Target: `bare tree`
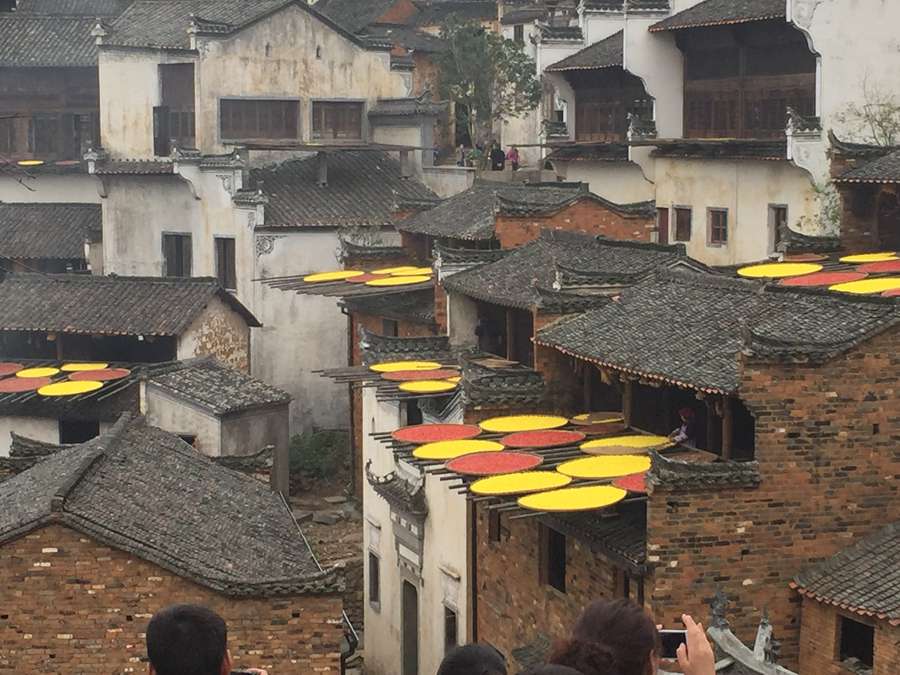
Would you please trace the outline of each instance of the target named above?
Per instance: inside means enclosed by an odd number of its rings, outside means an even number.
[[[867,74],[862,82],[863,99],[861,103],[851,103],[844,107],[836,116],[836,120],[846,126],[851,141],[870,143],[884,147],[894,146],[900,144],[900,97],[894,92],[870,81]]]

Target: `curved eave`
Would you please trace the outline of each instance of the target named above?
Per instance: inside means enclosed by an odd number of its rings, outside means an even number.
[[[771,20],[786,19],[785,14],[775,14],[748,18],[734,19],[714,21],[706,21],[664,26],[657,24],[648,29],[649,32],[662,32],[707,27],[726,26],[737,25]]]
[[[791,581],[789,586],[803,596],[857,615],[886,621],[892,626],[900,626],[900,617],[893,617],[887,613],[868,609],[839,601],[817,594],[806,589],[799,585],[796,581]]]

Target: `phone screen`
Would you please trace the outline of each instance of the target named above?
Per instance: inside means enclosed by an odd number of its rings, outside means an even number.
[[[660,630],[661,646],[661,658],[668,659],[676,659],[678,647],[682,644],[686,644],[686,630]]]

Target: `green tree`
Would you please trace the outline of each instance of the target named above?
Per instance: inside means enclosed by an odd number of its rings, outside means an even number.
[[[541,99],[541,86],[536,74],[535,63],[518,44],[497,34],[487,31],[476,22],[463,22],[452,14],[442,27],[441,36],[448,48],[438,55],[436,61],[441,73],[440,94],[465,108],[465,117],[470,137],[474,143],[479,130],[489,130],[493,121],[521,115],[537,107]]]

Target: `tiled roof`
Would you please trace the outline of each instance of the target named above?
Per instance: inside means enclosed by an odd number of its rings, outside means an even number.
[[[101,230],[101,208],[99,204],[43,203],[0,203],[0,258],[18,259],[81,259],[85,258],[84,245],[90,234]]]
[[[251,23],[290,5],[311,13],[349,39],[362,46],[368,46],[344,27],[300,0],[138,0],[113,22],[104,41],[104,45],[172,49],[190,49],[189,30],[195,22],[200,34],[228,35],[240,30]]]
[[[75,16],[83,16],[93,19],[102,17],[119,16],[133,0],[17,0],[15,12],[19,15],[28,14]]]
[[[546,8],[539,6],[537,7],[529,7],[508,11],[504,13],[501,19],[501,24],[505,25],[509,25],[531,23],[538,19],[542,18],[547,12]]]
[[[559,209],[578,199],[589,195],[585,184],[577,183],[502,183],[484,180],[476,182],[468,189],[441,202],[431,210],[404,220],[397,225],[398,229],[438,237],[467,240],[486,240],[493,238],[496,215],[500,212],[527,214]]]
[[[319,0],[314,5],[315,9],[349,31],[355,33],[359,33],[365,28],[375,23],[394,5],[397,0]]]
[[[711,26],[739,24],[763,20],[786,18],[786,0],[705,0],[650,27],[651,32]]]
[[[35,15],[14,13],[0,15],[0,67],[97,67],[97,49],[91,32],[97,20],[91,18]]]
[[[440,26],[452,15],[463,21],[493,21],[497,19],[497,4],[495,0],[484,1],[480,0],[433,0],[429,2],[417,2],[416,4],[420,11],[412,18],[417,26]]]
[[[738,390],[741,380],[739,357],[742,350],[764,358],[799,358],[809,360],[822,360],[834,357],[875,334],[897,324],[900,314],[897,304],[886,298],[851,297],[826,291],[807,291],[706,274],[663,272],[623,291],[619,301],[549,326],[538,333],[535,342],[602,365],[669,383],[709,392],[732,393]]]
[[[404,320],[419,323],[434,324],[434,292],[432,288],[421,291],[402,293],[373,295],[344,298],[342,304],[351,311],[392,319]]]
[[[580,540],[595,550],[613,558],[630,570],[639,574],[643,573],[646,559],[646,511],[642,506],[638,508],[621,508],[618,513],[600,516],[595,513],[579,513],[542,516],[542,521],[562,533]]]
[[[846,183],[900,183],[900,149],[873,161],[858,166],[840,175],[835,181]]]
[[[175,175],[174,162],[170,160],[103,160],[96,163],[95,175]]]
[[[159,278],[27,273],[7,275],[0,283],[0,331],[51,331],[105,335],[177,336],[183,332],[214,298],[219,298],[242,316],[252,328],[261,325],[236,298],[221,288],[214,278]]]
[[[369,151],[344,151],[327,155],[327,174],[328,184],[325,188],[318,185],[318,157],[285,161],[275,166],[251,171],[251,185],[263,182],[263,190],[270,200],[265,209],[265,226],[278,228],[293,227],[338,227],[348,225],[390,225],[399,203],[406,200],[419,201],[432,201],[437,199],[433,192],[415,178],[401,178],[400,163],[383,152]]]
[[[383,98],[378,100],[375,105],[370,108],[368,113],[369,117],[401,117],[422,115],[431,116],[440,116],[448,111],[448,102],[432,102],[430,94],[426,93],[418,97],[390,98]]]
[[[628,145],[624,143],[609,143],[575,144],[555,146],[547,157],[548,161],[593,161],[616,162],[628,162]]]
[[[543,41],[583,41],[583,35],[581,27],[577,26],[563,26],[541,25],[540,29]]]
[[[798,574],[793,583],[801,593],[818,601],[834,605],[855,613],[887,620],[894,625],[900,625],[900,522],[894,522],[874,534],[843,550],[831,558]]]
[[[658,157],[670,157],[686,159],[699,159],[714,160],[718,159],[733,160],[738,159],[776,161],[787,160],[787,145],[785,140],[704,139],[662,139],[646,143],[655,146],[651,156]]]
[[[561,72],[575,70],[582,70],[618,67],[623,66],[624,31],[620,31],[603,40],[596,42],[574,54],[554,64],[548,66],[545,70],[549,72]]]
[[[667,457],[651,451],[652,465],[647,475],[647,483],[669,490],[706,490],[717,487],[755,486],[760,483],[759,465],[757,461],[720,461],[708,463],[689,462]]]
[[[217,362],[211,358],[201,358],[182,362],[167,371],[149,378],[149,384],[163,388],[208,410],[216,415],[225,415],[251,409],[288,403],[292,398],[290,394],[267,384],[244,373]]]
[[[375,40],[381,43],[385,43],[410,49],[416,52],[433,53],[443,51],[446,47],[445,41],[440,38],[410,26],[379,24],[377,25],[370,25],[358,31],[361,37]]]
[[[636,10],[641,11],[655,11],[668,10],[670,7],[670,0],[629,0],[628,6],[630,13]],[[584,0],[584,6],[587,11],[622,11],[624,7],[624,0]]]
[[[500,260],[449,276],[443,282],[447,290],[503,306],[530,309],[540,305],[541,299],[539,289],[552,289],[560,284],[562,276],[571,276],[571,272],[585,272],[599,282],[607,279],[618,281],[624,277],[636,280],[639,276],[660,268],[688,260],[682,246],[667,246],[644,243],[607,240],[593,236],[545,229],[538,239],[510,252]]]
[[[200,455],[176,436],[124,415],[108,432],[90,442],[62,450],[0,484],[0,542],[5,542],[46,524],[59,523],[79,531],[103,543],[149,561],[190,580],[230,596],[267,596],[334,592],[338,584],[334,572],[321,572],[282,497],[259,481],[224,468]]]

